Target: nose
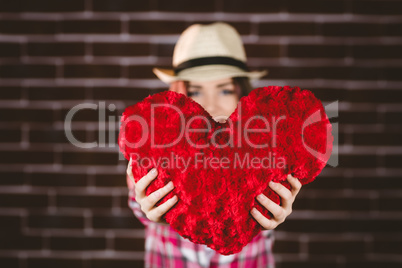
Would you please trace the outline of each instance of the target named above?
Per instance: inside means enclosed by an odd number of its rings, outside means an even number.
[[[218,113],[219,111],[218,106],[216,102],[215,98],[211,97],[209,97],[206,102],[205,106],[205,110],[213,117],[220,115]]]

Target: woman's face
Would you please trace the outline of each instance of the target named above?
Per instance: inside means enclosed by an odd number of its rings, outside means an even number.
[[[230,116],[236,108],[239,98],[236,92],[235,87],[233,83],[232,78],[226,78],[222,79],[216,80],[211,81],[201,82],[190,81],[188,87],[187,95],[202,106],[212,117],[222,118],[226,118]]]

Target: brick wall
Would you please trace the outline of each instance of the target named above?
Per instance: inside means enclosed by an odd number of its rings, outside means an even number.
[[[304,186],[294,205],[294,212],[276,231],[275,254],[278,268],[323,267],[349,268],[362,267],[401,267],[402,261],[402,177],[402,126],[402,1],[377,0],[327,0],[247,1],[207,0],[189,3],[189,1],[72,0],[0,1],[0,239],[0,267],[36,268],[41,267],[137,267],[143,264],[144,232],[141,224],[127,207],[127,190],[125,186],[126,161],[120,160],[116,143],[118,117],[125,107],[167,87],[151,73],[152,66],[170,67],[174,44],[181,32],[192,23],[221,20],[231,23],[242,35],[252,69],[269,69],[271,74],[254,86],[279,85],[294,85],[312,90],[325,104],[339,100],[339,117],[332,121],[339,123],[339,166],[326,168],[314,183]],[[83,142],[99,142],[94,148],[80,148],[69,144],[64,132],[64,118],[73,107],[82,103],[94,103],[98,109],[87,109],[76,112],[71,126],[74,137]],[[106,125],[99,125],[99,115],[108,118]],[[108,132],[103,143],[99,133]]]

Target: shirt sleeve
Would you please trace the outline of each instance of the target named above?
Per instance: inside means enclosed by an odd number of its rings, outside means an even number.
[[[128,176],[128,174],[126,177],[127,181],[127,185],[129,190],[128,205],[130,207],[134,214],[140,221],[144,226],[148,226],[148,225],[151,221],[147,218],[144,212],[142,211],[140,206],[138,202],[136,201],[135,196],[134,184]]]

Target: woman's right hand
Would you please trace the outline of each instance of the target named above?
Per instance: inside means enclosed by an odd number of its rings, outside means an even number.
[[[160,200],[174,188],[173,182],[171,181],[163,187],[155,191],[151,195],[146,196],[146,189],[149,185],[157,176],[157,170],[158,169],[154,168],[143,177],[136,183],[133,176],[132,171],[132,162],[131,157],[127,169],[127,175],[133,185],[135,193],[135,197],[136,201],[140,204],[142,210],[148,219],[154,222],[163,223],[167,223],[161,218],[178,200],[177,194],[162,204],[156,207],[155,204]]]

